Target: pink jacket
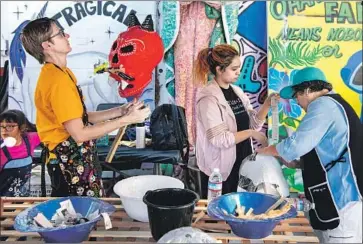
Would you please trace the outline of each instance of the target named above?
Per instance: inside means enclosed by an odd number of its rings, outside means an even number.
[[[209,176],[215,168],[219,168],[224,181],[228,178],[236,158],[236,147],[234,133],[237,132],[237,126],[234,114],[231,108],[225,98],[222,91],[216,81],[213,80],[197,94],[196,115],[197,124],[196,125],[196,156],[199,169]],[[247,96],[238,86],[231,85],[236,94],[237,94],[243,103],[249,115],[250,121],[250,128],[259,131],[266,120],[259,120],[256,115],[258,113],[253,109]]]

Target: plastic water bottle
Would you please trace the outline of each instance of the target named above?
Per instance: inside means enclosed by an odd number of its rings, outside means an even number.
[[[301,211],[308,212],[310,210],[315,208],[315,204],[310,202],[310,201],[305,198],[288,198],[287,200],[291,205],[295,207],[297,211]]]
[[[144,123],[140,123],[136,125],[136,148],[145,148],[145,125]]]
[[[222,176],[219,169],[218,168],[214,168],[212,173],[209,178],[208,185],[208,201],[210,201],[222,195],[222,183],[223,181]]]
[[[271,99],[271,103],[272,121],[272,134],[270,140],[270,145],[274,145],[278,143],[279,141],[279,124],[278,105],[278,101],[274,95]]]

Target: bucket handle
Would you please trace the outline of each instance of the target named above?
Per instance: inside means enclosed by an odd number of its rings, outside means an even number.
[[[143,197],[143,201],[147,206],[149,203],[146,199],[147,196],[151,193],[152,193],[152,190],[148,190]]]

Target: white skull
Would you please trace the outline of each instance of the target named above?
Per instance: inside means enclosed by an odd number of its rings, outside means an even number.
[[[68,141],[63,141],[62,144],[64,146],[69,146],[70,144],[70,142]]]
[[[66,155],[61,155],[61,160],[64,164],[65,163],[68,161],[68,156]]]
[[[82,165],[78,165],[80,166],[77,166],[77,171],[79,175],[82,175],[84,171],[84,167]]]
[[[90,190],[87,191],[87,196],[93,197],[94,195],[94,191]]]
[[[82,148],[81,151],[82,154],[84,154],[88,151],[84,148]]]
[[[78,176],[74,176],[72,179],[72,184],[75,184],[79,182],[79,177]]]
[[[83,193],[84,191],[84,188],[82,187],[78,187],[77,189],[77,193],[80,197]]]

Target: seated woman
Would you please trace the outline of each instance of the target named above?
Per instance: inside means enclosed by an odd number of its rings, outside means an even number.
[[[30,183],[32,159],[34,149],[41,143],[34,125],[30,123],[22,111],[16,110],[8,110],[0,114],[1,137],[1,141],[8,137],[12,137],[16,139],[16,143],[14,147],[4,147],[0,149],[0,196],[19,197],[30,196]]]
[[[241,63],[239,54],[231,45],[219,45],[213,48],[207,48],[199,52],[196,62],[195,73],[195,80],[199,81],[203,84],[207,84],[207,76],[209,72],[215,76],[197,95],[196,112],[197,127],[196,130],[197,139],[196,144],[196,151],[197,163],[201,172],[202,199],[207,197],[208,179],[214,168],[219,168],[223,178],[222,193],[236,192],[239,178],[239,168],[241,163],[244,158],[252,153],[252,147],[251,138],[256,139],[260,144],[267,145],[267,139],[265,135],[259,131],[264,123],[271,103],[271,96],[268,97],[258,112],[253,109],[247,96],[238,86],[232,85],[239,77],[241,68]]]

